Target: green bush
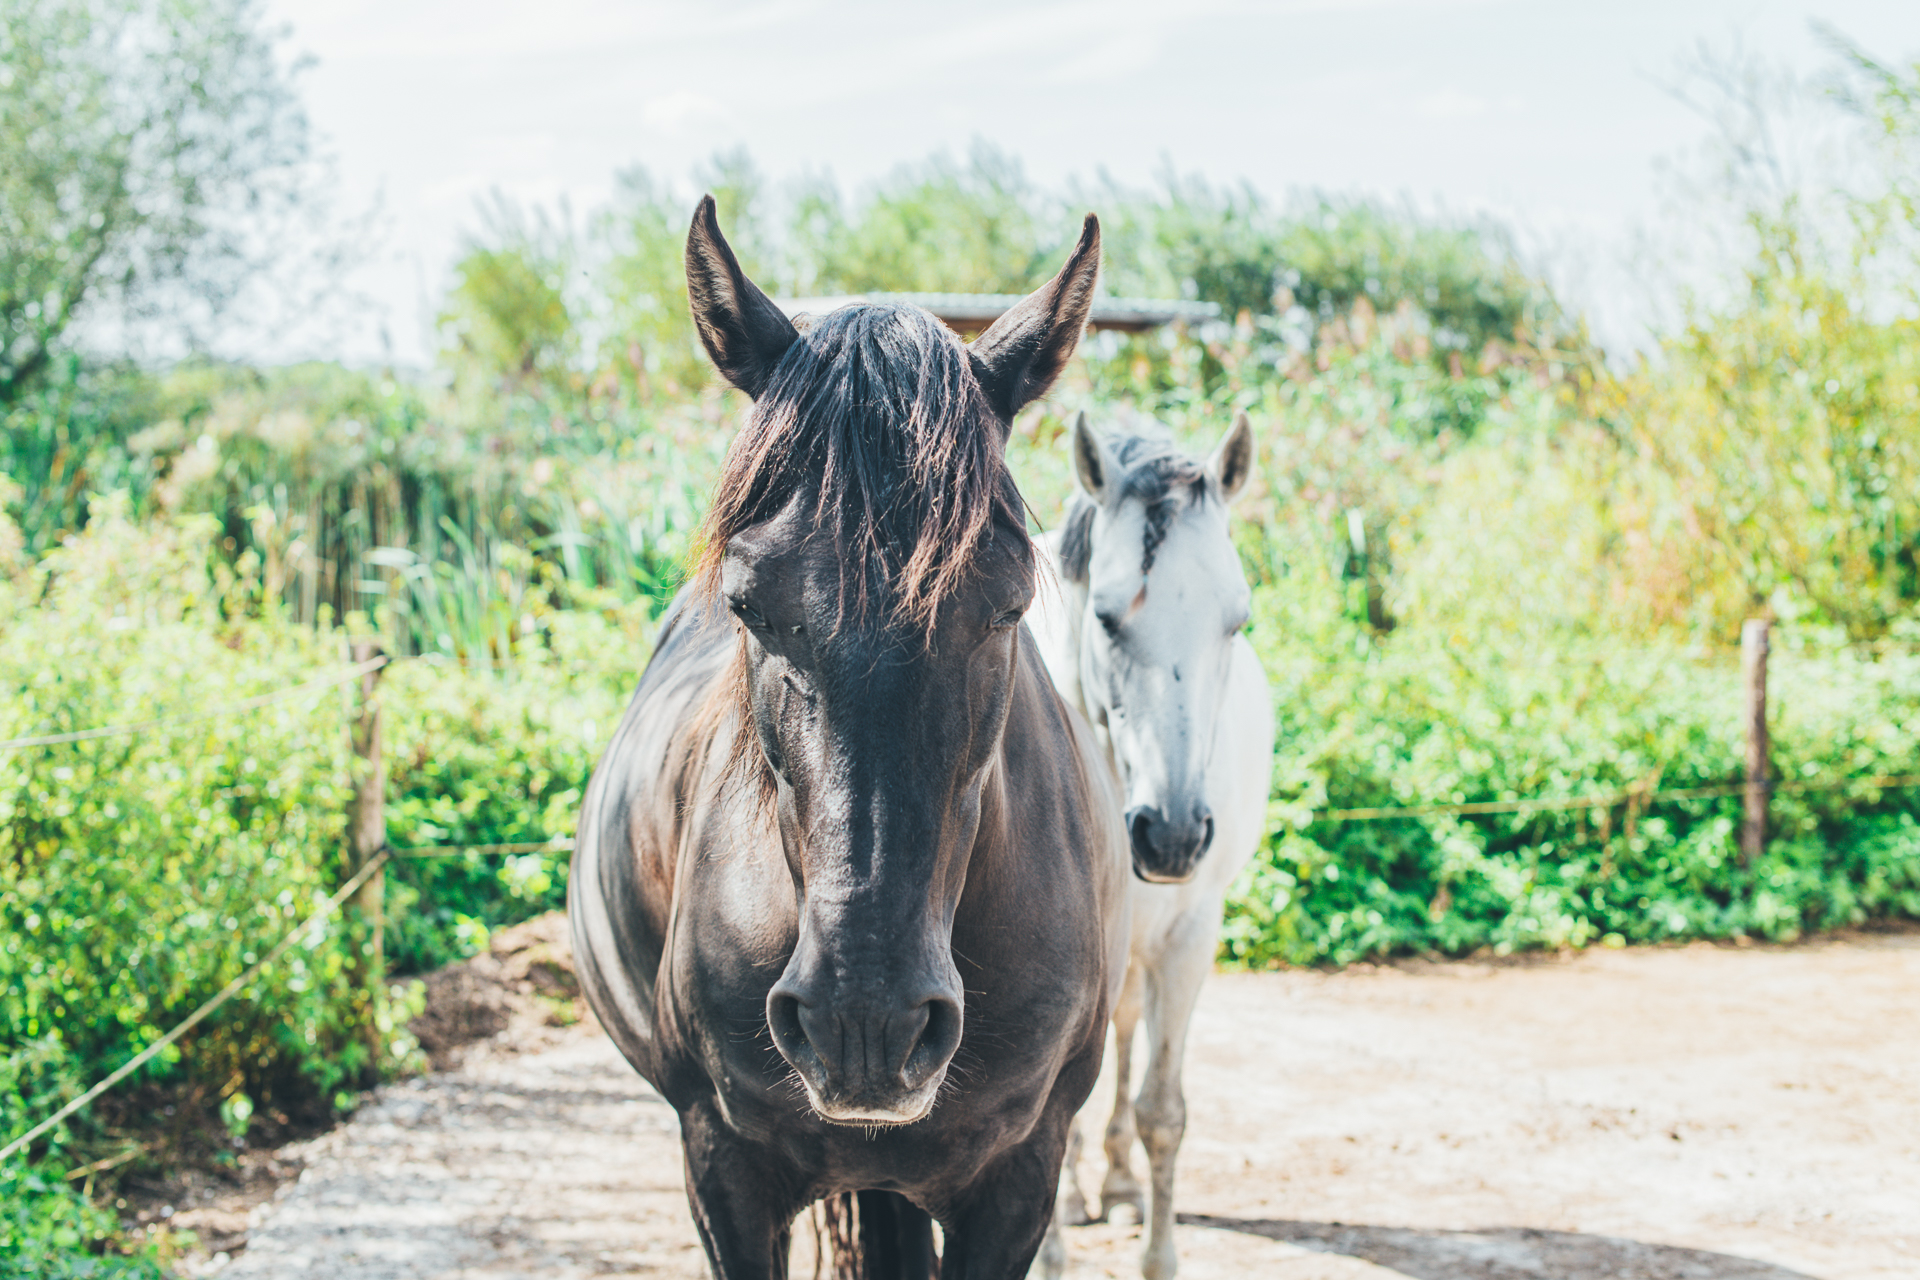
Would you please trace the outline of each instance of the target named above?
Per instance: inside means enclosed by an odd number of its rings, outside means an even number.
[[[62,1181],[11,1163],[0,1167],[0,1270],[13,1280],[168,1280],[169,1273],[149,1249],[128,1257],[118,1250],[119,1224],[111,1213],[95,1206]]]
[[[1353,623],[1315,631],[1272,590],[1257,592],[1255,640],[1274,680],[1280,727],[1272,835],[1233,893],[1222,955],[1240,964],[1347,962],[1378,954],[1529,949],[1743,935],[1784,941],[1813,930],[1920,912],[1920,790],[1853,786],[1775,795],[1771,845],[1750,869],[1739,862],[1739,796],[1478,816],[1443,815],[1341,823],[1312,820],[1313,810],[1451,804],[1712,786],[1741,780],[1739,667],[1723,653],[1707,659],[1678,650],[1506,647],[1490,636],[1475,645],[1403,632],[1381,641]],[[1773,766],[1784,783],[1908,774],[1920,744],[1920,659],[1871,660],[1843,649],[1800,655],[1787,649],[1772,662]]]
[[[543,645],[530,645],[499,672],[421,660],[395,665],[383,680],[389,783],[389,839],[396,846],[521,844],[570,837],[589,776],[638,682],[647,657],[650,628],[645,609],[554,611],[542,620]],[[506,855],[483,853],[399,860],[388,873],[388,956],[398,972],[425,970],[472,954],[484,944],[487,930],[564,906],[569,853],[563,849]]]
[[[342,730],[346,691],[332,687],[248,710],[136,733],[0,753],[0,1072],[14,1074],[19,1095],[49,1105],[126,1061],[246,968],[345,878],[342,836],[348,767]],[[246,582],[219,582],[209,572],[205,521],[135,526],[110,502],[82,533],[0,594],[0,739],[191,715],[342,669],[339,652],[312,631],[225,610],[249,596]],[[262,1100],[321,1095],[390,1067],[408,1046],[392,1040],[372,1062],[362,1029],[375,1010],[353,971],[362,943],[351,922],[335,918],[143,1071],[142,1079],[177,1079]],[[7,1116],[9,1136],[45,1112]],[[74,1139],[63,1130],[46,1141],[57,1152]]]

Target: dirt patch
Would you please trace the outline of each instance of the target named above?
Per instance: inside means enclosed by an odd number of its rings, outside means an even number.
[[[484,1040],[508,1052],[533,1052],[557,1042],[556,1031],[589,1016],[576,979],[566,918],[563,912],[552,912],[490,935],[488,953],[425,976],[426,997],[424,1011],[408,1025],[437,1072],[454,1068],[468,1047]]]
[[[1188,1057],[1189,1125],[1180,1187],[1182,1280],[1252,1276],[1313,1280],[1913,1280],[1920,1263],[1920,934],[1857,935],[1790,948],[1696,946],[1584,954],[1518,963],[1411,963],[1315,972],[1215,976],[1203,995]],[[457,1069],[384,1088],[341,1129],[281,1153],[305,1172],[255,1213],[251,1247],[225,1270],[235,1280],[495,1280],[630,1275],[700,1278],[705,1267],[685,1205],[675,1116],[590,1025],[534,1027],[548,1047],[521,1053],[508,1028],[469,1044]],[[1070,1230],[1071,1278],[1125,1280],[1138,1275],[1139,1228],[1123,1221]],[[794,1275],[813,1274],[803,1225]],[[1081,1172],[1097,1186],[1097,1141]]]

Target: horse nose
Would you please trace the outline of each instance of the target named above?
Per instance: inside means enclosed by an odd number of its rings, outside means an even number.
[[[1203,801],[1193,805],[1186,820],[1169,821],[1156,806],[1140,805],[1127,810],[1126,820],[1131,846],[1134,871],[1139,878],[1150,883],[1180,883],[1191,879],[1197,870],[1200,860],[1210,846],[1214,831],[1214,821],[1209,807]]]
[[[861,1121],[914,1119],[917,1115],[900,1115],[912,1099],[942,1074],[959,1046],[962,1022],[960,1002],[940,989],[905,999],[890,999],[883,995],[835,999],[784,978],[768,994],[767,1015],[776,1048],[799,1073],[818,1109],[830,1119]],[[923,1113],[926,1099],[914,1103]]]

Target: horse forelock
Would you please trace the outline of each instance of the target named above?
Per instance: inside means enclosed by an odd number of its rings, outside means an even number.
[[[1119,475],[1113,480],[1115,501],[1137,500],[1143,505],[1145,520],[1141,572],[1150,570],[1175,518],[1188,503],[1204,500],[1211,492],[1204,465],[1177,449],[1171,438],[1155,430],[1120,433],[1107,438],[1108,454],[1119,467]],[[1089,579],[1092,550],[1092,531],[1097,504],[1085,494],[1076,493],[1070,504],[1063,526],[1060,550],[1062,571],[1068,580],[1085,584]]]
[[[703,549],[696,573],[711,594],[730,539],[779,513],[797,494],[812,501],[816,527],[832,533],[841,568],[839,625],[884,625],[903,620],[929,630],[938,605],[965,578],[997,530],[1027,549],[1024,503],[1006,466],[999,424],[970,367],[967,351],[946,326],[919,308],[898,304],[861,304],[840,309],[809,324],[787,351],[727,455],[716,497],[702,532]]]

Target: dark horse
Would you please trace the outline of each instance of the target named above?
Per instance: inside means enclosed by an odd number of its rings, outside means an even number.
[[[686,249],[690,300],[703,342],[723,375],[756,402],[728,456],[694,577],[672,608],[637,694],[587,789],[572,870],[569,907],[580,975],[593,1008],[625,1056],[679,1112],[690,1206],[717,1276],[784,1277],[792,1219],[814,1200],[829,1200],[842,1275],[1018,1279],[1025,1274],[1049,1224],[1069,1123],[1097,1078],[1104,1024],[1126,963],[1126,844],[1112,778],[1085,726],[1059,699],[1022,620],[1036,589],[1036,555],[1003,453],[1014,414],[1051,385],[1082,335],[1098,269],[1098,225],[1091,215],[1063,271],[967,347],[924,310],[898,305],[851,305],[797,329],[745,275],[719,231],[710,197],[697,210]],[[935,1259],[933,1221],[944,1228],[944,1258]]]

